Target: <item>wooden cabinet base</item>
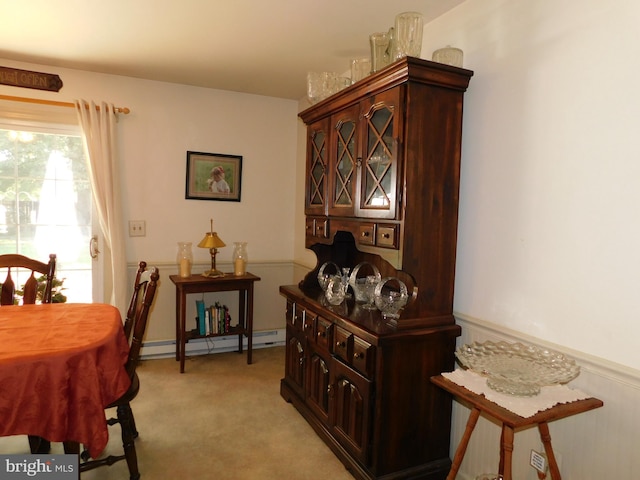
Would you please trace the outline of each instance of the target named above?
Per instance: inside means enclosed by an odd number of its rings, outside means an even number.
[[[359,463],[333,436],[327,426],[320,421],[293,389],[289,385],[286,379],[282,379],[280,390],[281,395],[287,402],[292,404],[343,464],[348,471],[358,480],[393,480],[397,479],[410,480],[418,479],[431,480],[445,480],[451,466],[451,460],[447,458],[440,459],[426,464],[378,476]]]

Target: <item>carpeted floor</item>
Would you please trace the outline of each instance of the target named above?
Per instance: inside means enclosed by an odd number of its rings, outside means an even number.
[[[173,359],[146,360],[138,368],[141,384],[140,394],[132,404],[140,437],[135,441],[142,479],[179,479],[252,480],[256,479],[327,480],[354,480],[351,475],[291,405],[279,396],[279,384],[284,372],[284,346],[254,350],[252,365],[246,365],[246,356],[234,352],[186,358],[185,374],[179,374],[179,364]],[[128,479],[127,463],[119,462],[113,466],[100,468],[82,475],[82,480]],[[0,437],[0,454],[28,453],[27,437]],[[109,427],[112,432],[107,450],[120,454],[119,426]],[[52,453],[62,453],[61,446],[54,444]]]

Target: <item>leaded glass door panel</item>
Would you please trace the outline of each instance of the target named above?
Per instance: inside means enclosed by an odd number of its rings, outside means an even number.
[[[328,134],[328,121],[321,121],[311,125],[308,129],[309,135],[307,153],[308,151],[307,166],[307,193],[305,213],[308,215],[325,215],[327,204],[327,182],[328,148],[329,135]]]
[[[364,115],[362,122],[362,128],[364,132],[363,145],[363,152],[360,170],[360,188],[359,195],[358,216],[381,218],[395,218],[398,187],[397,183],[398,169],[398,126],[399,122],[396,117],[398,109],[398,90],[395,89],[375,97],[372,105]]]
[[[359,105],[356,105],[332,117],[333,139],[332,138],[330,189],[331,194],[329,208],[329,215],[354,216],[356,197],[356,169],[358,152],[357,131]]]

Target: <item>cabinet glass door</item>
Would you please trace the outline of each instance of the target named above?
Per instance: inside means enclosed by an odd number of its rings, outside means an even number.
[[[327,122],[322,121],[310,126],[308,130],[309,134],[308,151],[307,176],[307,196],[305,213],[309,215],[324,215],[326,207],[326,193],[327,189],[326,168],[328,157],[328,150],[327,146],[328,138]]]
[[[395,116],[397,108],[397,91],[393,90],[375,97],[373,104],[363,118],[364,137],[363,142],[363,156],[360,175],[361,180],[359,210],[359,216],[382,218],[394,218],[396,209],[397,185],[397,157],[398,121]]]
[[[359,106],[357,105],[332,117],[332,126],[334,126],[334,138],[332,142],[331,173],[330,177],[331,185],[331,202],[329,206],[329,215],[354,216],[355,194],[355,174],[357,154],[357,121]]]

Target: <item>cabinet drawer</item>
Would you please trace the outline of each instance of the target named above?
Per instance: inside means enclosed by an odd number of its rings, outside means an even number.
[[[287,305],[287,322],[297,331],[301,332],[303,328],[305,312],[303,308],[299,307],[296,303],[292,303]]]
[[[321,347],[327,351],[329,351],[332,341],[333,323],[326,319],[321,317],[317,317],[316,324],[316,341],[318,346]]]
[[[358,337],[354,336],[352,362],[353,367],[370,378],[373,374],[375,347]]]
[[[391,248],[397,248],[398,246],[397,236],[398,229],[397,225],[378,225],[376,233],[376,245],[380,247]]]
[[[320,238],[325,239],[329,237],[329,219],[321,217],[306,217],[305,222],[305,238]]]
[[[353,336],[350,332],[336,325],[334,332],[334,339],[332,353],[337,357],[343,360],[344,362],[349,363],[350,358],[349,358],[351,350],[352,350]]]
[[[359,225],[358,243],[362,245],[369,245],[373,246],[375,243],[375,224],[371,223],[364,224]]]

